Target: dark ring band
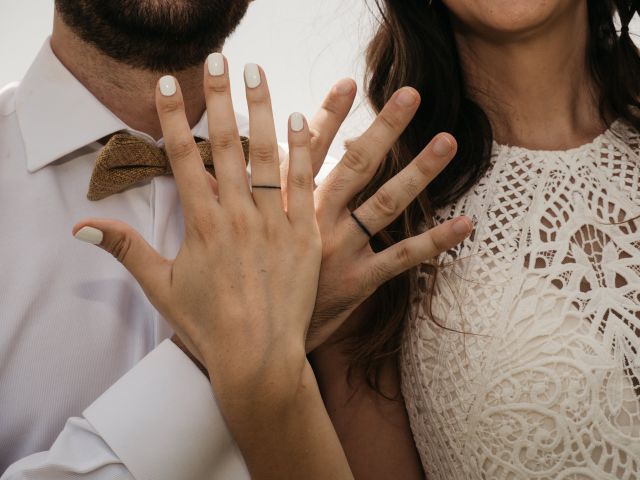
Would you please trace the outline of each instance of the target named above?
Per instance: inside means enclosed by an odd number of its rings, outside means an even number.
[[[351,216],[356,223],[363,232],[367,235],[370,240],[373,239],[373,236],[369,230],[359,218],[358,218],[354,212],[353,213],[352,211]]]
[[[254,185],[253,184],[252,189],[267,189],[278,190],[282,190],[282,187],[280,186],[266,185]]]

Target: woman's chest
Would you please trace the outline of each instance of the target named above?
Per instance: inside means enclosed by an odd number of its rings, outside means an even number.
[[[640,219],[638,165],[622,158],[612,159],[619,162],[601,168],[593,161],[568,165],[562,162],[540,165],[522,163],[503,166],[501,171],[494,171],[483,198],[472,197],[458,205],[456,215],[464,211],[477,219],[476,233],[465,245],[443,257],[430,303],[429,279],[424,273],[403,347],[403,386],[414,431],[423,431],[430,462],[438,465],[438,454],[428,449],[451,449],[460,469],[473,463],[475,471],[483,471],[492,478],[502,478],[495,468],[532,478],[555,478],[553,473],[590,464],[604,475],[630,461],[640,462]],[[601,455],[605,448],[611,452],[608,461]]]

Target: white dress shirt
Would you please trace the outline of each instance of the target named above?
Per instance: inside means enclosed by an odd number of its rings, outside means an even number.
[[[47,41],[23,81],[0,90],[0,363],[0,472],[7,470],[0,480],[67,478],[107,479],[128,478],[158,480],[249,479],[246,467],[220,415],[208,380],[169,339],[173,331],[152,307],[131,275],[109,255],[72,238],[71,227],[85,217],[117,218],[130,224],[160,253],[173,259],[182,240],[182,215],[173,177],[159,177],[96,203],[86,200],[88,183],[100,145],[97,140],[118,131],[128,131],[154,142],[151,137],[131,130],[92,95],[56,58]],[[208,137],[206,114],[193,130],[195,136]],[[239,118],[240,132],[247,134],[248,122]]]

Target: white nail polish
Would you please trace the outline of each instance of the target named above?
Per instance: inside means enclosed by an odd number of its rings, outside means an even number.
[[[91,244],[96,245],[100,245],[104,239],[103,232],[97,229],[92,227],[86,226],[81,229],[75,234],[75,238],[81,241]]]
[[[207,61],[208,71],[211,76],[220,76],[224,75],[225,71],[225,63],[224,58],[222,54],[216,52],[209,55]]]
[[[175,78],[172,76],[168,75],[163,77],[159,80],[159,84],[160,90],[162,95],[168,97],[173,96],[177,91],[177,84]]]
[[[257,64],[248,64],[245,66],[244,75],[246,84],[248,88],[253,89],[258,87],[261,83],[261,77],[259,68]]]
[[[304,126],[304,116],[300,113],[293,113],[290,118],[290,124],[292,131],[297,132],[299,132],[303,130]]]

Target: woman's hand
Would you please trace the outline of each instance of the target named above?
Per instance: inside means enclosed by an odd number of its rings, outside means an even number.
[[[208,59],[204,83],[216,179],[207,175],[187,123],[181,92],[174,77],[162,77],[156,93],[158,113],[184,213],[185,238],[175,261],[163,258],[137,233],[123,223],[107,220],[85,220],[74,227],[74,235],[83,230],[83,237],[96,233],[95,242],[118,258],[138,281],[153,304],[174,327],[183,341],[207,368],[223,415],[247,462],[252,478],[352,479],[352,474],[323,404],[313,373],[305,355],[305,337],[315,300],[321,257],[321,241],[314,211],[313,178],[309,128],[302,114],[291,115],[289,126],[290,167],[286,184],[286,212],[280,190],[280,169],[270,98],[263,71],[253,64],[245,70],[251,130],[250,156],[253,188],[249,188],[242,149],[231,100],[226,60],[218,53]]]
[[[104,232],[101,246],[119,259],[138,281],[153,304],[172,325],[189,348],[206,365],[221,402],[228,395],[232,404],[239,395],[271,393],[295,392],[305,366],[304,346],[306,330],[314,306],[321,255],[321,242],[314,212],[313,177],[310,153],[310,134],[306,120],[299,113],[291,116],[289,128],[291,163],[287,184],[287,212],[281,199],[279,160],[269,93],[264,72],[256,66],[247,67],[247,89],[251,134],[252,192],[248,184],[244,157],[231,100],[226,64],[224,74],[213,76],[206,69],[204,81],[212,151],[217,181],[206,173],[186,119],[181,91],[174,77],[161,78],[156,94],[158,112],[169,157],[183,208],[185,224],[184,241],[175,260],[165,259],[128,227],[114,221],[86,220],[74,227],[74,233],[88,226]],[[224,61],[220,55],[209,61]]]

